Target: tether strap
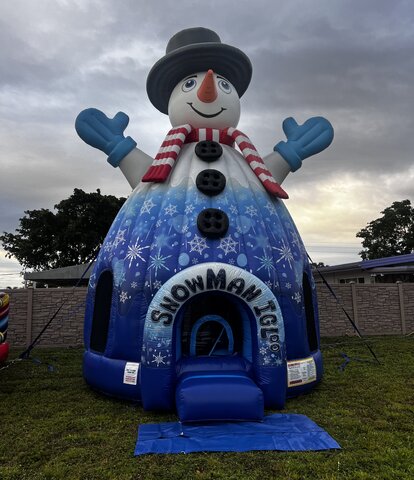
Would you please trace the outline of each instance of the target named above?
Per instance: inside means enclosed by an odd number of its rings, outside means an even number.
[[[30,354],[30,353],[41,337],[56,317],[67,302],[69,298],[68,296],[58,308],[36,337],[26,349],[26,350],[19,355],[19,359],[28,359]],[[98,248],[93,254],[92,258],[89,263],[87,267],[75,285],[72,289],[72,291],[79,286],[80,283],[83,279],[95,260],[99,252],[100,248]]]
[[[371,347],[362,335],[359,329],[349,314],[343,306],[341,302],[332,288],[316,265],[312,260],[307,252],[307,256],[309,260],[321,277],[323,282],[326,286],[349,321],[356,332],[358,336],[364,343],[378,364],[381,365],[381,364],[375,353]]]

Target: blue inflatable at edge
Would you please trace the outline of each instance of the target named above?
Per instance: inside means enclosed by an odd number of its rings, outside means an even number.
[[[85,321],[84,377],[91,386],[109,395],[142,402],[146,410],[177,410],[181,421],[234,420],[261,420],[266,408],[283,408],[287,398],[310,390],[322,377],[318,314],[314,282],[304,246],[283,201],[288,196],[280,185],[288,174],[300,168],[304,159],[325,149],[333,139],[333,127],[323,117],[313,117],[300,126],[290,117],[282,126],[288,140],[277,143],[273,152],[262,159],[247,135],[237,129],[240,113],[240,99],[250,83],[252,68],[249,58],[239,49],[222,43],[216,32],[203,28],[191,28],[179,32],[170,39],[164,56],[152,67],[147,80],[147,93],[154,106],[169,116],[172,126],[154,159],[140,150],[135,141],[123,134],[130,119],[120,111],[112,120],[98,110],[90,108],[80,113],[76,121],[76,131],[85,142],[107,154],[109,163],[122,171],[134,190],[118,214],[102,246],[89,285]]]

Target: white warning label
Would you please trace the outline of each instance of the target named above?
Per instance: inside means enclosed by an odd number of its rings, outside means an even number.
[[[137,385],[137,382],[139,370],[139,363],[127,362],[124,369],[124,374],[123,383],[126,384],[133,385]]]
[[[315,381],[317,377],[316,372],[316,365],[313,357],[303,359],[290,361],[287,362],[288,382],[288,387],[292,387],[309,383]]]

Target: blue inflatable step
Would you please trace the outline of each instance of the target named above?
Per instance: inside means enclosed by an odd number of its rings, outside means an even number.
[[[228,421],[261,421],[264,416],[264,401],[262,392],[249,376],[242,372],[196,372],[192,374],[185,374],[180,377],[176,389],[176,407],[181,422]]]

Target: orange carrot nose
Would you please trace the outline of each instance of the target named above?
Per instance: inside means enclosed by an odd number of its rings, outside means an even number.
[[[209,69],[204,79],[197,92],[197,95],[200,100],[205,103],[210,103],[214,101],[217,97],[217,91],[215,83],[214,74],[213,70]]]

